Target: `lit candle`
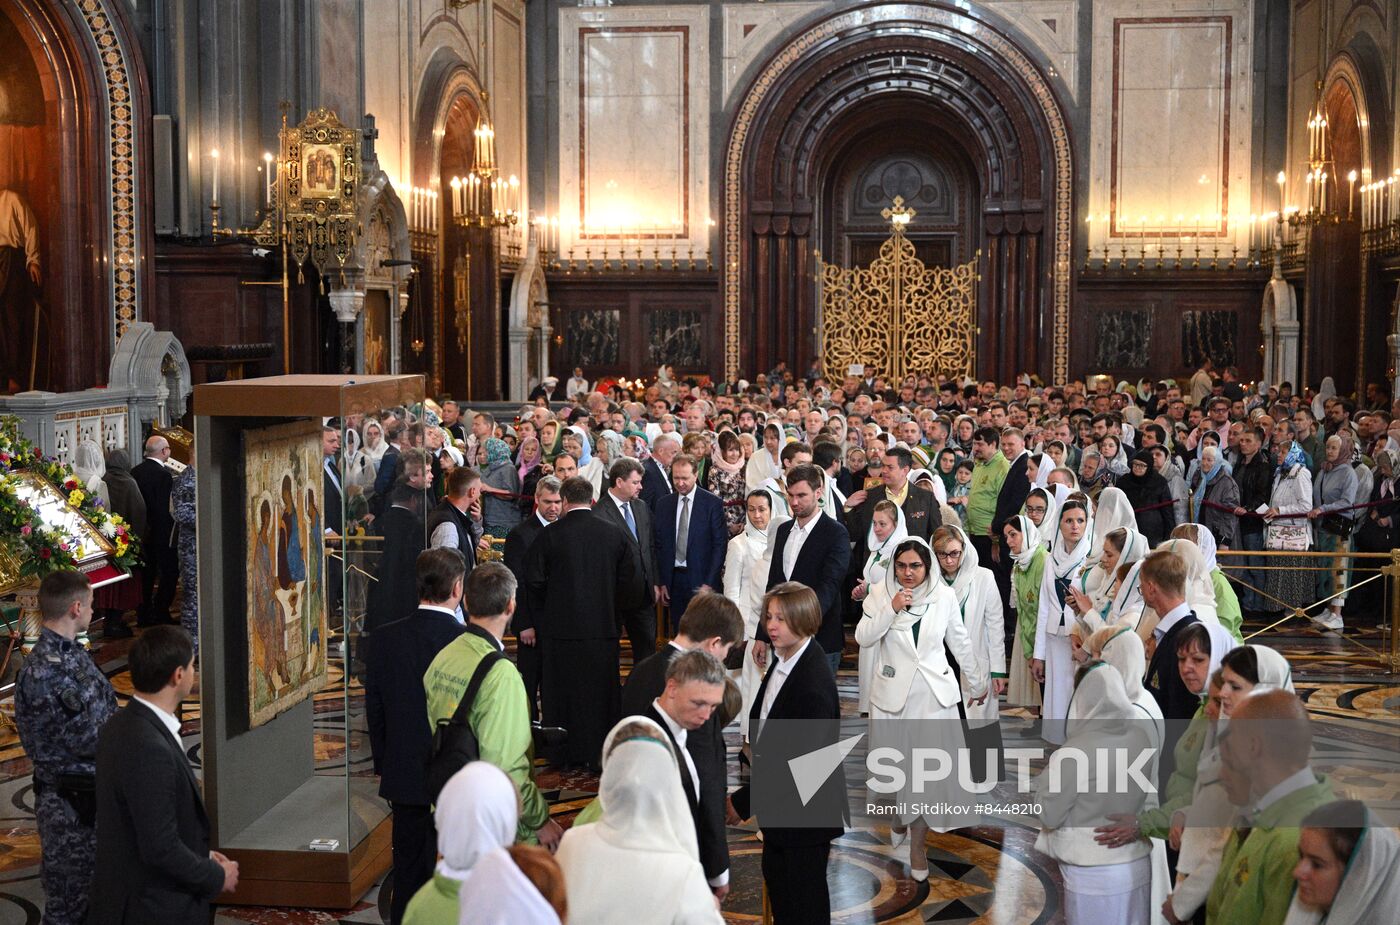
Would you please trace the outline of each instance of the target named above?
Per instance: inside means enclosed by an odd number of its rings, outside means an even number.
[[[274,165],[274,160],[273,155],[269,152],[263,153],[265,180],[265,206],[270,209],[273,203]]]
[[[1349,186],[1348,190],[1347,213],[1349,219],[1351,218],[1353,207],[1353,199],[1355,191],[1355,186],[1358,176],[1356,171],[1352,169],[1347,176]]]
[[[219,172],[220,151],[216,148],[211,151],[210,155],[212,160],[212,196],[211,205],[219,205]]]

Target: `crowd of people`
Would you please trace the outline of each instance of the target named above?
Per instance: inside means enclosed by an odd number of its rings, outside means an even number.
[[[818,721],[835,735],[842,714],[836,672],[854,667],[858,712],[890,731],[902,720],[940,720],[941,747],[970,749],[975,779],[1004,779],[1002,725],[1011,709],[1031,712],[1033,733],[1053,746],[1075,745],[1096,728],[1134,727],[1154,751],[1155,792],[1126,808],[1044,792],[1036,847],[1060,866],[1066,921],[1336,923],[1386,920],[1400,898],[1396,836],[1310,768],[1310,724],[1284,657],[1263,643],[1243,644],[1242,625],[1324,600],[1349,579],[1344,555],[1311,572],[1305,552],[1387,550],[1394,546],[1400,408],[1371,393],[1363,408],[1325,382],[1317,393],[1246,384],[1205,364],[1189,382],[1044,384],[1027,375],[1008,387],[925,375],[890,382],[866,366],[837,381],[780,367],[747,381],[680,381],[664,366],[648,386],[547,380],[529,404],[505,418],[442,399],[324,423],[327,542],[365,531],[383,538],[355,649],[380,792],[393,811],[392,922],[718,922],[731,879],[726,826],[757,818],[767,899],[779,924],[828,921],[827,865],[847,799],[840,774],[804,798],[820,824],[770,825],[746,771],[733,789],[723,730],[737,724],[741,767],[784,756],[772,720]],[[599,797],[563,832],[535,780],[536,760],[600,775]],[[964,825],[912,805],[888,826],[892,845],[909,844],[909,877],[928,879],[927,833]],[[1346,619],[1378,622],[1381,606],[1358,590],[1313,610],[1319,629],[1340,632]],[[435,769],[455,736],[469,739],[468,760],[443,780]],[[331,608],[354,614],[331,579]],[[894,747],[916,744],[884,731]]]

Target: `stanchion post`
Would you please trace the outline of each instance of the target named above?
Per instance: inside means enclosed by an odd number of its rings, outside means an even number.
[[[1388,638],[1390,670],[1392,674],[1400,673],[1400,549],[1391,549],[1391,564],[1384,569],[1391,580],[1388,620],[1389,626]]]

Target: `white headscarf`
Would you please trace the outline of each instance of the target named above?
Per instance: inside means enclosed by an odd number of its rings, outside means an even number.
[[[560,925],[560,920],[553,908],[530,879],[523,873],[505,848],[497,848],[487,853],[480,859],[459,889],[460,916],[458,925]]]
[[[1022,533],[1023,537],[1022,549],[1021,553],[1011,553],[1014,567],[1023,571],[1030,567],[1035,557],[1037,551],[1044,548],[1039,541],[1040,535],[1039,530],[1026,514],[1021,514],[1013,518],[1016,530]]]
[[[1119,528],[1137,529],[1136,515],[1128,498],[1122,490],[1113,486],[1107,486],[1100,492],[1093,512],[1092,523],[1092,542],[1085,565],[1096,565],[1101,557],[1104,538],[1110,533]]]
[[[1056,485],[1053,489],[1047,486],[1043,488],[1032,488],[1028,496],[1038,494],[1046,500],[1046,512],[1039,527],[1035,529],[1034,535],[1038,535],[1041,544],[1048,548],[1052,546],[1058,531],[1058,513],[1062,500],[1061,493],[1055,489],[1063,489],[1064,486]],[[1064,495],[1068,496],[1068,490],[1064,490]]]
[[[438,798],[434,812],[437,834],[438,851],[441,856],[436,871],[457,881],[463,881],[478,861],[492,850],[507,847],[515,841],[518,822],[518,795],[514,784],[501,768],[484,761],[475,761],[467,764],[453,775],[444,786]]]
[[[935,558],[934,568],[945,583],[950,585],[961,607],[966,608],[969,598],[973,594],[980,564],[978,553],[965,532],[957,525],[944,525],[945,528],[956,533],[963,547],[958,566],[950,584],[945,577]]]
[[[1350,857],[1346,861],[1342,880],[1330,909],[1324,913],[1304,906],[1295,893],[1283,925],[1366,925],[1393,919],[1400,906],[1400,837],[1367,807],[1365,825]]]
[[[761,556],[768,546],[769,538],[769,532],[767,528],[761,531],[754,527],[747,515],[746,510],[744,522],[744,535],[749,546],[750,551],[753,555]],[[753,491],[761,491],[768,499],[770,510],[770,526],[773,519],[776,515],[776,505],[773,492],[766,488],[758,488]]]
[[[387,450],[389,445],[385,437],[382,423],[373,419],[368,419],[361,427],[361,451],[377,465]],[[372,442],[369,432],[372,427],[378,432],[376,437]]]
[[[595,824],[601,840],[618,848],[661,854],[679,854],[698,861],[698,846],[694,824],[678,773],[678,760],[665,731],[653,721],[643,716],[624,717],[610,732],[604,744],[602,773],[598,797],[603,817]],[[649,725],[654,731],[650,737],[625,741],[613,748],[613,740],[622,728],[633,723]]]
[[[1188,526],[1194,528],[1196,537],[1195,541],[1203,560],[1203,567],[1207,577],[1218,567],[1217,554],[1218,544],[1209,527],[1201,523],[1189,523],[1181,526]]]
[[[1061,507],[1056,514],[1054,539],[1052,543],[1050,560],[1047,564],[1047,574],[1060,579],[1071,579],[1085,563],[1093,540],[1094,522],[1091,512],[1085,511],[1089,518],[1085,531],[1078,543],[1071,549],[1066,549],[1064,537],[1060,527],[1060,522],[1065,509]]]
[[[1132,527],[1123,528],[1125,535],[1119,557],[1112,574],[1102,568],[1102,553],[1098,563],[1092,566],[1087,563],[1076,584],[1090,599],[1092,607],[1103,619],[1108,620],[1113,599],[1108,594],[1113,586],[1118,568],[1125,564],[1132,565],[1143,559],[1149,551],[1149,544],[1145,536]]]
[[[877,584],[883,581],[893,559],[894,551],[902,541],[909,536],[902,508],[895,504],[896,516],[896,524],[891,534],[882,544],[875,535],[873,515],[870,528],[867,532],[866,544],[869,553],[861,575],[872,584]]]
[[[1173,538],[1164,541],[1158,546],[1158,550],[1167,549],[1182,560],[1187,567],[1186,600],[1199,619],[1204,621],[1209,616],[1213,622],[1218,622],[1218,612],[1213,585],[1201,548],[1188,540],[1180,538]]]
[[[895,625],[905,625],[918,621],[930,598],[946,587],[937,576],[938,569],[935,555],[927,541],[917,536],[909,536],[902,543],[915,543],[928,551],[930,566],[924,581],[919,585],[909,590],[911,597],[910,606],[900,613],[910,618],[901,621],[900,616],[896,618]],[[883,584],[887,600],[892,601],[895,595],[904,589],[897,580],[896,569],[890,567],[886,572]]]
[[[1258,644],[1251,644],[1247,646],[1254,651],[1256,658],[1258,682],[1254,690],[1280,689],[1293,693],[1294,689],[1291,674],[1291,667],[1285,657],[1270,647]]]
[[[94,440],[84,439],[77,443],[74,455],[73,470],[86,491],[90,493],[97,491],[97,486],[103,484],[102,478],[106,470],[105,462],[101,448]]]
[[[926,481],[928,490],[932,492],[938,504],[947,504],[947,488],[943,484],[942,479],[938,477],[927,468],[916,468],[911,471],[908,482],[913,483],[919,479]]]
[[[1336,397],[1336,388],[1332,376],[1326,376],[1322,381],[1320,388],[1312,401],[1311,408],[1314,418],[1318,421],[1325,421],[1325,402],[1329,399]]]

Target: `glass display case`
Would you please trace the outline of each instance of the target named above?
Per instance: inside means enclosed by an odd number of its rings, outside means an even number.
[[[212,846],[240,863],[240,885],[223,903],[351,908],[390,865],[389,806],[378,796],[366,722],[358,641],[368,612],[374,609],[387,540],[380,529],[396,474],[398,448],[389,448],[389,436],[410,430],[422,411],[422,376],[280,376],[196,386],[194,400],[199,552],[200,664],[204,793],[212,824]],[[413,542],[426,543],[420,518]]]

